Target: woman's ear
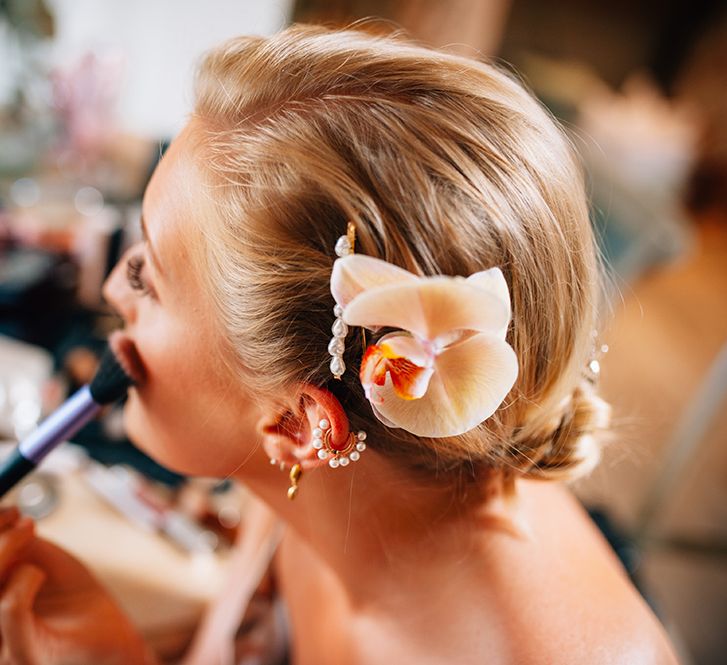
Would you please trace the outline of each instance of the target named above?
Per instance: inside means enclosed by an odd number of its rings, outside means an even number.
[[[310,469],[327,463],[318,457],[318,450],[313,446],[314,430],[324,425],[323,429],[330,429],[330,440],[334,445],[345,441],[349,435],[349,422],[344,410],[337,398],[326,389],[305,383],[298,386],[296,392],[289,402],[271,410],[259,423],[264,449],[272,463],[276,462],[288,467],[298,463],[304,469]]]

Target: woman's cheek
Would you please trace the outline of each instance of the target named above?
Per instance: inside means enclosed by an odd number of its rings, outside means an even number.
[[[225,477],[249,457],[258,440],[256,425],[259,419],[257,402],[250,399],[243,387],[235,384],[213,350],[220,347],[219,332],[212,323],[214,313],[200,311],[192,305],[204,299],[200,296],[192,299],[192,304],[168,300],[158,304],[145,300],[140,305],[138,320],[130,332],[146,376],[143,384],[131,390],[124,414],[128,437],[143,451],[160,463],[175,471],[188,474]],[[192,286],[180,292],[192,293]]]
[[[251,426],[248,436],[240,436],[241,425],[233,429],[224,426],[220,419],[208,411],[208,417],[198,410],[177,404],[157,404],[143,398],[132,389],[124,409],[124,422],[128,436],[136,446],[156,461],[171,470],[186,475],[214,477],[225,477],[246,461],[257,446],[257,437]]]
[[[143,451],[160,463],[175,470],[181,470],[186,464],[183,452],[185,448],[185,429],[190,423],[182,421],[189,417],[189,405],[184,403],[194,399],[194,388],[185,384],[185,355],[175,347],[173,332],[158,322],[151,322],[147,316],[145,326],[135,329],[134,341],[145,375],[144,384],[132,388],[124,408],[124,420],[127,436]]]
[[[159,419],[154,417],[154,413],[149,411],[148,407],[140,396],[137,390],[132,389],[124,407],[124,423],[127,435],[132,442],[141,450],[161,464],[171,469],[177,470],[184,461],[179,459],[179,441],[174,445],[169,445],[174,439],[174,435],[161,427]]]
[[[214,476],[224,472],[224,469],[218,469],[210,464],[219,459],[220,455],[212,454],[197,427],[197,418],[182,406],[165,404],[158,405],[143,399],[136,391],[131,392],[124,409],[124,422],[128,437],[140,449],[156,461],[171,470],[182,474]]]

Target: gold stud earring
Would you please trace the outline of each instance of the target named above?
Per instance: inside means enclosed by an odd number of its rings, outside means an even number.
[[[298,484],[303,472],[300,463],[295,463],[290,470],[289,475],[290,482],[291,484],[287,491],[287,495],[289,500],[294,500],[298,493],[299,488]]]

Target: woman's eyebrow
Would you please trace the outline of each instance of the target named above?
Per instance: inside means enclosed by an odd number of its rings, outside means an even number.
[[[150,241],[145,222],[143,214],[140,217],[140,221],[143,239],[146,244],[149,255],[154,266],[155,272],[163,274],[162,270],[153,247]]]

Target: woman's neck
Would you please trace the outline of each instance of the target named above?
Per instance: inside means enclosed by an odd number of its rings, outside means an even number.
[[[384,457],[369,449],[359,462],[345,469],[332,470],[321,468],[302,476],[298,495],[293,502],[286,499],[287,476],[263,461],[264,466],[254,475],[249,467],[239,478],[285,520],[296,533],[337,576],[353,604],[365,604],[371,597],[382,598],[381,588],[393,583],[399,591],[409,577],[412,570],[421,571],[429,566],[441,569],[442,563],[473,561],[466,554],[489,538],[521,538],[525,534],[518,522],[517,505],[505,497],[501,477],[491,473],[481,484],[469,486],[466,491],[456,491],[450,484],[426,484]]]

